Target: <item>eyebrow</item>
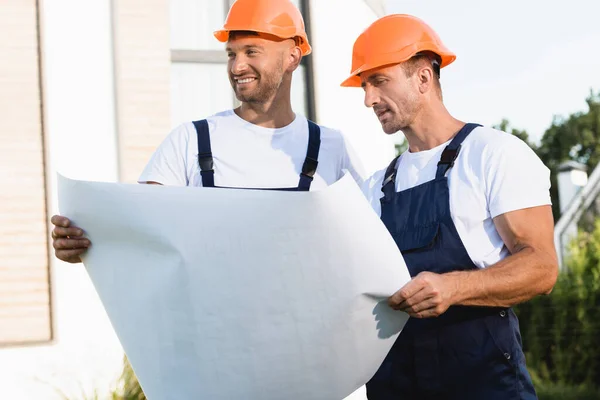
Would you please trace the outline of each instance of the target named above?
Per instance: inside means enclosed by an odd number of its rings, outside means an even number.
[[[361,83],[361,87],[365,88],[367,81],[371,82],[379,78],[383,78],[382,77],[386,78],[386,75],[381,73],[376,73],[372,75],[365,81],[362,81]]]
[[[252,44],[254,45],[244,45],[242,49],[245,50],[252,48],[259,49],[259,50],[263,50],[264,48],[263,46],[256,44]],[[232,51],[232,48],[228,46],[227,45],[226,50],[227,52]]]

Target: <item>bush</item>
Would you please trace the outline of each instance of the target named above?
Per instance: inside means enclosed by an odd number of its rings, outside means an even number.
[[[515,308],[519,317],[524,347],[529,367],[535,371],[541,385],[541,393],[548,389],[547,396],[555,395],[560,397],[546,397],[567,399],[574,398],[588,398],[586,393],[592,393],[595,400],[600,398],[596,390],[600,387],[600,226],[600,220],[596,220],[592,233],[581,232],[570,248],[570,255],[565,268],[560,274],[556,285],[551,295],[538,297]],[[585,397],[565,397],[564,387],[576,391],[573,395]]]
[[[118,389],[112,394],[112,400],[146,400],[145,394],[143,392],[136,376],[126,356],[124,358],[124,366],[123,371],[119,380]]]
[[[600,390],[594,388],[586,385],[582,385],[576,386],[551,383],[541,378],[537,371],[530,369],[531,374],[534,386],[536,390],[539,400],[596,400],[600,399]]]

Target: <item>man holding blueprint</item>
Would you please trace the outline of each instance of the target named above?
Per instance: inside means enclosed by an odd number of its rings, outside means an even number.
[[[139,183],[154,183],[173,186],[224,187],[272,189],[291,191],[306,191],[324,188],[340,179],[347,170],[360,185],[364,174],[363,168],[350,145],[339,131],[316,124],[293,111],[291,105],[292,74],[299,67],[302,57],[311,53],[302,15],[290,0],[237,0],[232,6],[222,29],[214,33],[215,37],[226,45],[230,83],[241,106],[233,110],[224,111],[203,120],[186,123],[174,129],[155,152],[139,179]],[[81,237],[81,229],[71,226],[67,218],[55,215],[51,220],[55,227],[52,234],[56,257],[67,262],[80,262],[80,256],[90,244],[89,240]]]
[[[407,150],[366,182],[365,191],[403,254],[413,279],[390,298],[390,305],[409,314],[411,318],[382,366],[367,386],[368,398],[375,400],[422,400],[429,399],[484,400],[535,399],[536,395],[525,364],[517,319],[510,307],[552,290],[558,273],[549,190],[549,170],[526,144],[512,135],[471,123],[465,123],[452,117],[443,104],[439,71],[457,58],[426,23],[411,15],[389,15],[374,22],[354,42],[351,75],[341,86],[364,88],[364,105],[373,108],[386,135],[403,131],[409,146]]]
[[[362,183],[362,168],[340,132],[315,124],[292,111],[290,97],[292,73],[311,50],[299,11],[289,0],[237,0],[232,6],[223,28],[214,35],[227,46],[229,79],[241,107],[178,126],[161,144],[139,178],[139,182],[159,185],[104,184],[60,179],[60,215],[52,217],[55,255],[64,262],[83,262],[148,399],[330,399],[341,400],[365,384],[381,363],[409,316],[393,310],[385,303],[396,288],[410,278],[401,254],[357,186]]]

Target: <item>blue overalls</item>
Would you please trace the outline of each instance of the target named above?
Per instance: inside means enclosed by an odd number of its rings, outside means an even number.
[[[376,374],[367,384],[367,395],[370,400],[425,400],[429,399],[488,400],[537,399],[529,374],[526,369],[517,317],[511,309],[486,307],[452,306],[438,318],[410,319]],[[395,191],[396,158],[387,169],[382,188],[384,196],[381,200],[381,218],[397,244],[413,277],[424,270],[441,274],[453,271],[476,269],[461,240],[451,217],[449,199],[449,189],[446,173],[453,165],[458,155],[461,143],[478,124],[466,124],[443,151],[434,180],[400,192]]]
[[[264,190],[295,191],[309,191],[315,173],[318,165],[318,158],[320,146],[320,127],[312,121],[308,120],[309,136],[306,156],[300,175],[299,182],[297,187],[261,189]],[[203,187],[216,187],[214,181],[214,168],[208,124],[206,120],[193,121],[196,130],[198,142],[198,159]]]

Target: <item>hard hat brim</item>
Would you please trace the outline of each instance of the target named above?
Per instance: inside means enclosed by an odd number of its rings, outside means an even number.
[[[215,31],[213,33],[214,37],[220,42],[226,43],[229,39],[229,31],[244,31],[255,32],[278,37],[281,39],[293,39],[293,37],[290,38],[277,36],[270,32],[260,30],[243,28],[237,29],[233,28],[225,30],[224,29]],[[297,46],[301,49],[303,57],[304,56],[308,55],[313,51],[308,41],[302,38],[301,42]]]
[[[411,52],[408,56],[406,54],[398,53],[382,55],[370,63],[363,64],[355,70],[351,72],[350,76],[339,85],[343,87],[362,87],[362,82],[359,75],[364,72],[383,67],[388,66],[396,65],[406,61],[413,57],[417,52]],[[452,63],[456,58],[456,54],[449,52],[444,52],[436,51],[434,52],[442,58],[440,69]],[[422,48],[418,52],[426,51],[434,51],[426,48]]]

